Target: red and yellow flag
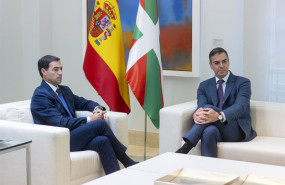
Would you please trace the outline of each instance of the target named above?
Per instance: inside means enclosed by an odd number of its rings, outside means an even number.
[[[127,83],[125,79],[126,66],[124,50],[120,17],[117,0],[96,0],[95,2],[93,14],[89,31],[88,39],[83,68],[86,77],[91,84],[110,108],[112,111],[129,113],[130,109],[129,92]]]

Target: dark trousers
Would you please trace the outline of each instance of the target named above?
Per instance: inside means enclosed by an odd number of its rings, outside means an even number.
[[[74,151],[93,150],[99,153],[100,158],[106,175],[107,174],[117,171],[120,169],[117,158],[126,152],[126,147],[122,144],[120,142],[115,136],[110,128],[104,120],[97,120],[84,124],[70,131],[70,151]]]
[[[241,129],[237,123],[230,124],[217,121],[217,122],[212,123],[203,125],[195,124],[193,126],[183,137],[184,141],[188,141],[195,147],[200,139],[201,139],[201,155],[204,156],[213,157],[217,157],[217,142],[239,142],[243,140],[245,136],[244,132]]]

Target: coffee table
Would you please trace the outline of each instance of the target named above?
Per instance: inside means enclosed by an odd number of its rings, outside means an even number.
[[[28,141],[10,140],[4,140],[0,139],[0,154],[3,154],[17,150],[25,148],[26,150],[26,162],[27,180],[27,185],[31,185],[31,162],[30,147],[30,143],[33,141]]]
[[[281,166],[270,165],[257,163],[248,162],[231,160],[216,158],[205,157],[194,155],[189,155],[173,153],[168,152],[133,166],[129,167],[129,169],[133,169],[147,171],[157,173],[161,173],[168,174],[178,169],[183,168],[190,168],[200,170],[212,171],[224,173],[229,173],[238,175],[242,177],[251,174],[261,175],[265,176],[281,178],[285,178],[285,167]]]
[[[229,174],[238,175],[242,178],[244,178],[249,174],[272,177],[273,178],[285,178],[285,167],[263,164],[231,160],[190,155],[171,153],[165,153],[163,154],[145,161],[138,164],[103,177],[96,179],[84,185],[97,185],[101,184],[108,185],[122,184],[127,185],[153,185],[155,180],[175,171],[182,168],[189,168],[191,169],[208,171],[225,173]]]
[[[104,176],[84,184],[85,185],[153,185],[154,181],[159,178],[165,175],[166,174],[154,173],[149,172],[145,171],[128,169],[129,168],[125,169],[123,169],[117,172]]]

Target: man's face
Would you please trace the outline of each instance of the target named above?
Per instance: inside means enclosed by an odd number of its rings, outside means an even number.
[[[50,63],[49,66],[48,70],[45,70],[43,67],[41,70],[43,75],[43,79],[49,83],[55,86],[56,87],[61,83],[62,79],[62,66],[60,61],[54,61]]]
[[[219,53],[221,54],[216,54],[211,57],[210,67],[214,72],[216,77],[218,77],[220,79],[224,78],[228,73],[229,71],[229,60],[226,54],[224,53]]]

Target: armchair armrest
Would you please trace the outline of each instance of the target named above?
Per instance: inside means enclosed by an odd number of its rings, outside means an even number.
[[[70,151],[69,130],[65,128],[23,123],[3,120],[0,120],[0,133],[1,139],[31,140],[32,140],[31,147],[31,164],[32,180],[32,184],[53,184],[69,184],[70,180],[70,171],[65,169],[70,169]],[[10,184],[12,178],[14,182],[13,184],[22,184],[25,178],[25,154],[22,150],[19,150],[0,156],[1,168],[5,169],[0,172],[1,179],[0,180],[0,184]],[[15,174],[17,174],[17,178],[15,178]]]
[[[192,120],[192,115],[196,109],[197,105],[197,101],[196,100],[184,103],[166,107],[161,109],[160,112],[160,125],[159,144],[160,142],[159,153],[161,154],[167,152],[173,152],[177,150],[181,145],[183,135],[191,128],[194,123],[193,118]]]
[[[106,121],[112,130],[115,135],[120,141],[120,142],[126,146],[128,145],[128,118],[126,113],[116,112],[108,111],[106,114]],[[91,116],[92,113],[88,111],[76,111],[76,117],[84,117]]]
[[[250,111],[252,122],[253,129],[257,132],[259,136],[279,137],[284,138],[285,136],[285,126],[284,122],[285,116],[284,111],[285,113],[285,104],[283,103],[271,102],[257,101],[251,100],[250,105]]]
[[[128,116],[126,113],[118,112],[114,112],[110,111],[112,112],[107,112],[106,121],[109,125],[115,135],[119,140],[120,142],[126,146],[128,145]]]

